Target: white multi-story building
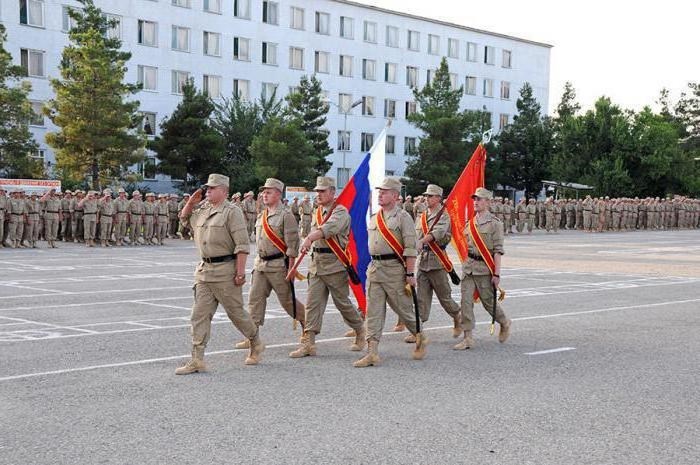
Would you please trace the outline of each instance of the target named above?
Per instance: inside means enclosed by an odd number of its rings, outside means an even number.
[[[157,132],[159,121],[171,114],[180,100],[182,83],[190,77],[215,100],[236,93],[249,100],[276,91],[279,98],[293,90],[302,75],[317,75],[332,105],[327,120],[333,163],[330,174],[337,177],[341,187],[389,118],[393,119],[387,142],[387,174],[403,175],[407,154],[418,145],[419,132],[405,118],[416,110],[411,87],[424,85],[434,73],[444,55],[447,59],[455,87],[463,86],[462,108],[489,111],[493,128],[497,131],[515,115],[518,91],[528,81],[543,109],[548,107],[550,45],[343,0],[95,0],[96,5],[120,23],[111,33],[121,38],[124,48],[132,53],[126,80],[143,83],[143,89],[137,96],[145,116],[145,130]],[[48,79],[58,75],[58,64],[72,24],[66,9],[80,5],[74,0],[0,0],[0,20],[9,32],[6,46],[16,62],[24,67],[33,87],[31,98],[37,108],[53,94]],[[31,127],[41,148],[38,154],[50,166],[55,159],[43,136],[53,129],[49,121],[37,116]],[[156,190],[169,190],[171,181],[155,172],[156,158],[150,158],[139,168]]]

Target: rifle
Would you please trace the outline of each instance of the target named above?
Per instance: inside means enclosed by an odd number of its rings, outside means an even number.
[[[432,232],[435,226],[440,219],[444,212],[446,208],[446,204],[443,202],[442,206],[438,212],[432,224],[429,229],[428,234]],[[453,266],[452,270],[449,273],[451,281],[455,285],[459,285],[461,281]]]
[[[289,281],[290,286],[292,301],[292,309],[293,325],[293,329],[296,330],[297,321],[297,302],[295,288],[293,279]],[[285,266],[288,270],[290,263],[289,261],[289,257],[285,255],[284,262],[285,262]],[[303,331],[303,324],[302,329]]]
[[[415,286],[409,286],[410,292],[412,297],[415,315],[416,321],[416,349],[419,349],[422,345],[421,321],[419,308],[418,303],[416,290]]]
[[[490,329],[489,331],[490,335],[493,335],[495,331],[496,312],[497,308],[497,290],[496,286],[492,284],[493,294],[493,298],[494,304],[493,302],[492,320],[490,325]]]

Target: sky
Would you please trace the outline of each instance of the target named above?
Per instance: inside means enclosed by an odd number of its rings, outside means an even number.
[[[617,0],[588,0],[583,2],[540,0],[490,0],[486,1],[454,0],[359,0],[360,2],[550,44],[554,46],[551,52],[550,85],[550,114],[559,102],[566,81],[571,81],[576,89],[578,100],[583,109],[591,108],[596,100],[603,95],[610,97],[614,103],[624,108],[639,110],[648,105],[657,110],[656,102],[662,88],[668,88],[674,102],[686,88],[689,81],[700,82],[700,35],[696,30],[700,9],[700,3],[694,0],[667,0],[660,2]]]

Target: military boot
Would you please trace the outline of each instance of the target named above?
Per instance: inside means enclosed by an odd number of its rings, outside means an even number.
[[[459,337],[462,333],[462,315],[461,311],[454,315],[453,318],[454,325],[453,328],[453,338],[455,338]]]
[[[262,354],[265,348],[265,347],[259,336],[259,331],[255,336],[255,337],[249,340],[250,349],[248,357],[245,360],[245,365],[257,365],[262,359]]]
[[[362,358],[354,362],[352,366],[360,368],[372,366],[378,366],[380,363],[380,359],[378,353],[378,341],[368,341],[368,353]]]
[[[344,333],[344,337],[355,337],[356,335],[356,334],[355,330],[351,329]]]
[[[416,341],[416,336],[413,334],[409,333],[404,339],[403,341],[406,343],[415,343]]]
[[[365,345],[366,341],[366,332],[363,325],[357,331],[353,331],[355,338],[352,345],[350,347],[350,351],[362,351]]]
[[[475,342],[472,336],[471,330],[467,330],[469,331],[464,331],[464,339],[454,346],[453,347],[454,350],[465,350],[470,348],[474,346]]]
[[[422,332],[420,340],[420,345],[417,344],[412,354],[412,358],[415,360],[422,360],[425,356],[427,351],[427,347],[429,340],[427,336]]]
[[[406,330],[406,327],[404,323],[400,320],[399,319],[393,329],[394,332],[402,332]]]
[[[299,348],[289,353],[289,358],[301,358],[307,356],[316,356],[315,337],[315,333],[308,331],[303,334]]]
[[[194,348],[192,351],[192,355],[191,359],[187,361],[185,365],[176,369],[175,374],[178,375],[186,375],[198,372],[204,372],[208,370],[203,360],[204,356],[204,348]]]
[[[244,339],[244,340],[237,343],[234,346],[235,349],[249,349],[250,347],[250,340],[248,339]]]
[[[508,319],[504,321],[506,322],[500,324],[500,329],[498,339],[500,343],[505,343],[508,338],[510,334],[510,332],[512,321]]]

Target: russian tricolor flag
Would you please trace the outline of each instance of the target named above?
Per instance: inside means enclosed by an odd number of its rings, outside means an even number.
[[[362,313],[366,314],[367,305],[366,296],[366,284],[367,270],[370,260],[367,223],[369,206],[372,199],[371,179],[373,184],[378,185],[384,175],[386,128],[385,128],[336,200],[337,204],[347,208],[351,217],[351,225],[347,253],[351,256],[351,261],[362,283],[355,285],[350,281],[351,289],[356,298],[358,307]]]

